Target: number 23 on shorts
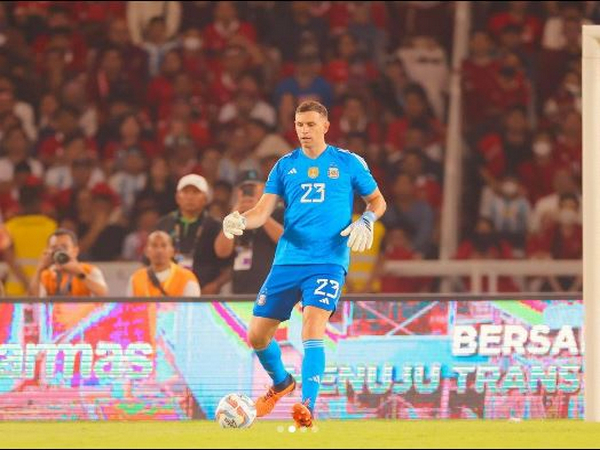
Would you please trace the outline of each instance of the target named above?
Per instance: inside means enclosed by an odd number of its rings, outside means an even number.
[[[314,290],[314,294],[317,295],[322,296],[336,300],[339,294],[340,288],[340,283],[336,280],[320,278],[316,280],[318,287]]]

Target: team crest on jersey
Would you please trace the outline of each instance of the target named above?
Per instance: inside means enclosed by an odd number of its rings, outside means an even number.
[[[266,304],[266,295],[264,294],[260,294],[257,300],[257,304],[260,306],[262,306]]]
[[[330,167],[328,170],[328,177],[332,179],[336,179],[339,178],[339,169],[336,167]]]
[[[317,167],[310,167],[308,170],[308,176],[313,179],[318,177],[319,175],[319,168]]]

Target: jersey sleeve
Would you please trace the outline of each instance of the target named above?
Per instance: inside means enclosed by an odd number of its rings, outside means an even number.
[[[378,188],[377,183],[371,173],[365,160],[361,157],[353,153],[350,153],[350,166],[352,185],[355,191],[361,196],[367,196],[373,193]]]
[[[264,192],[270,194],[275,194],[283,197],[283,185],[281,175],[281,160],[279,160],[274,166],[271,171],[266,182]]]

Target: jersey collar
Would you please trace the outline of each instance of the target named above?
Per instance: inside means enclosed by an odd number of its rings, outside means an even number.
[[[305,158],[311,161],[317,161],[327,153],[328,153],[329,150],[331,146],[328,143],[324,151],[316,158],[312,158],[307,155],[306,154],[301,146],[300,148],[299,146],[300,152],[303,156]]]

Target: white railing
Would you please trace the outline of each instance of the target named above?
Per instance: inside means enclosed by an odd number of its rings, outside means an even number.
[[[483,293],[483,277],[488,277],[489,287],[487,292],[491,294],[498,293],[498,279],[502,276],[520,277],[525,276],[577,276],[583,273],[582,260],[475,260],[459,261],[425,260],[423,261],[389,261],[384,266],[383,272],[402,277],[444,277],[449,278],[466,277],[470,278],[471,293],[476,294]],[[451,292],[451,288],[447,287],[441,291],[445,293]],[[442,283],[443,287],[449,283]]]
[[[92,263],[101,270],[107,282],[110,296],[125,296],[129,277],[139,268],[143,266],[138,262],[123,262],[96,262]],[[34,267],[38,264],[38,260],[34,259],[19,259],[18,262],[23,267]],[[0,276],[3,276],[11,272],[6,263],[0,262]],[[12,280],[15,280],[14,275],[10,275]]]
[[[488,276],[488,288],[485,293],[494,294],[498,293],[498,279],[502,276],[518,277],[523,276],[575,276],[582,275],[583,271],[582,260],[469,260],[461,261],[425,260],[421,261],[391,261],[386,263],[383,268],[383,272],[402,277],[440,277],[450,280],[468,276],[470,280],[470,294],[483,294],[483,279]],[[141,267],[141,263],[133,262],[103,262],[94,264],[100,268],[104,275],[108,284],[110,296],[125,296],[127,283],[134,271]],[[458,292],[452,287],[458,283],[443,283],[441,293]],[[4,263],[0,263],[0,273],[4,270],[9,270]],[[28,260],[20,263],[36,263],[36,261]]]

